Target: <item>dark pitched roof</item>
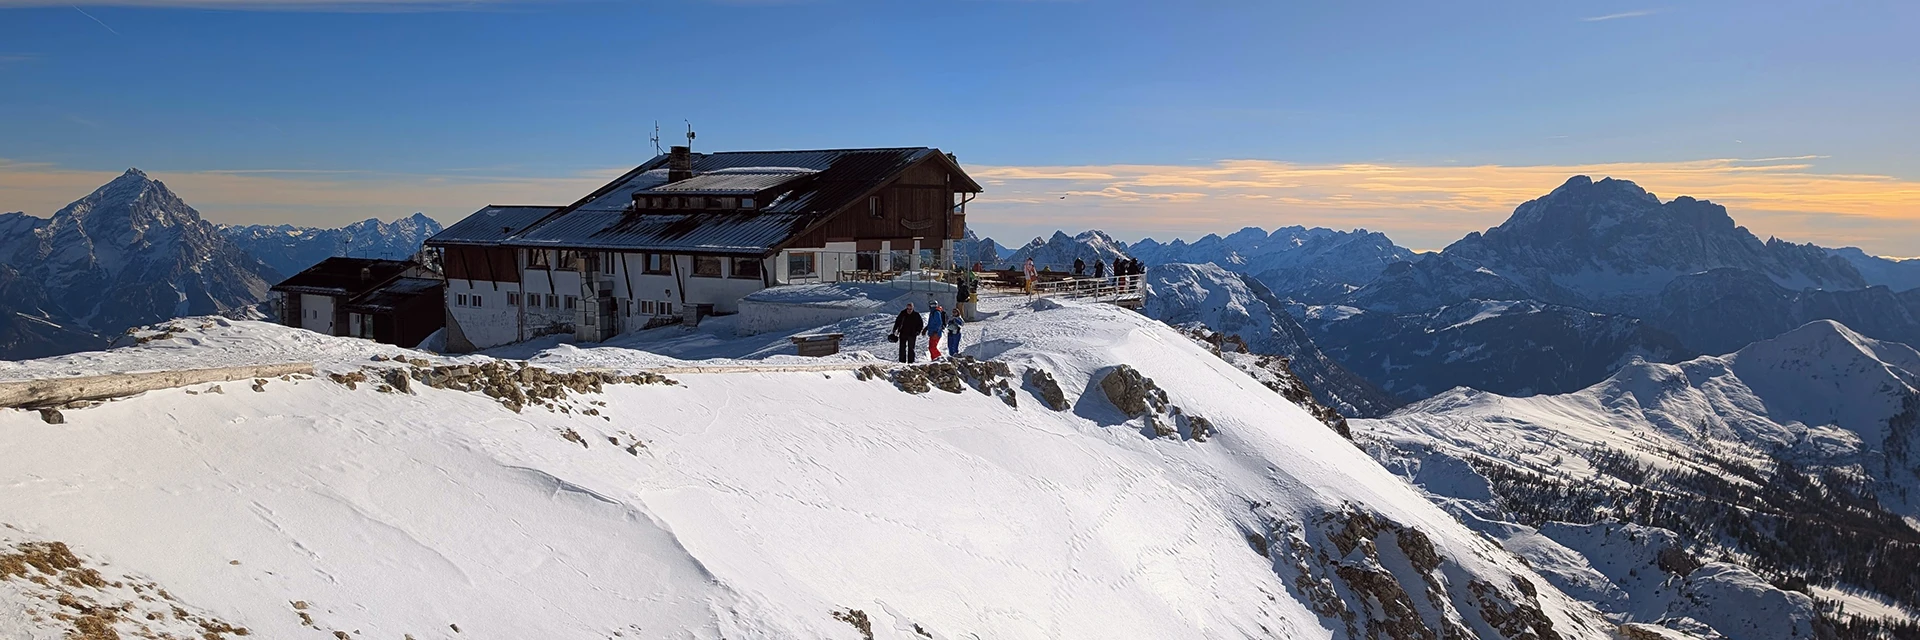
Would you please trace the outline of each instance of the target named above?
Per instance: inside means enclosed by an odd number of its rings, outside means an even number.
[[[496,244],[522,231],[545,216],[563,207],[547,205],[489,205],[425,240],[424,244],[430,246],[461,245],[489,245]]]
[[[956,165],[936,148],[906,148],[726,152],[692,155],[692,168],[697,177],[667,185],[666,155],[657,156],[577,202],[544,217],[524,231],[502,243],[509,246],[639,250],[762,255],[898,177],[906,169],[931,158],[965,177]],[[706,193],[706,189],[685,190],[687,184],[713,186],[715,193],[739,192],[752,184],[765,184],[752,192],[771,188],[775,194],[755,210],[682,213],[650,212],[626,215],[635,193]],[[980,186],[969,179],[956,190],[979,191]]]
[[[337,257],[331,257],[273,286],[272,291],[334,296],[358,296],[402,275],[416,263],[408,261]]]
[[[392,312],[398,309],[406,303],[421,296],[429,296],[437,299],[442,295],[443,281],[436,279],[404,277],[394,280],[356,297],[343,306],[346,310],[367,313]]]

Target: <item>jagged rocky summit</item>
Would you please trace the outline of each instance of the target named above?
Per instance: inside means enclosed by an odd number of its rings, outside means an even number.
[[[442,225],[421,213],[387,222],[372,218],[337,228],[322,228],[287,225],[228,225],[221,228],[222,232],[239,247],[264,261],[280,275],[293,275],[327,258],[336,256],[401,260],[414,256],[426,239],[442,230]]]

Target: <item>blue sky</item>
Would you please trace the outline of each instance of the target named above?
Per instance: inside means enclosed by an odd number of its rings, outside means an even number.
[[[490,201],[570,202],[612,172],[646,160],[656,119],[670,137],[692,119],[701,149],[933,145],[955,153],[989,181],[973,223],[986,233],[1014,241],[1054,228],[1104,227],[1122,237],[1169,236],[1291,224],[1381,228],[1406,245],[1429,249],[1500,221],[1518,202],[1551,189],[1572,172],[1604,171],[1669,197],[1683,192],[1724,202],[1757,233],[1920,255],[1920,85],[1920,3],[1647,2],[1368,3],[1047,1],[545,2],[430,3],[419,0],[317,4],[276,0],[129,0],[78,4],[0,0],[0,208],[44,215],[132,165],[167,181],[214,220],[328,223],[425,211],[448,222]]]

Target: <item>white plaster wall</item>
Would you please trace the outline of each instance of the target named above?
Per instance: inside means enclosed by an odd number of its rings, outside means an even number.
[[[693,276],[693,256],[676,256],[675,266],[683,276],[685,290],[683,299],[686,304],[712,303],[716,313],[733,313],[739,311],[739,299],[765,287],[761,279],[738,279],[724,276],[730,272],[730,264],[723,264],[722,277],[717,278]]]
[[[448,279],[446,293],[446,307],[452,319],[458,323],[463,333],[476,348],[487,348],[510,343],[520,340],[518,317],[519,310],[508,303],[508,294],[520,291],[519,283]],[[456,303],[459,294],[481,296],[481,307],[461,306]]]
[[[825,244],[817,260],[817,265],[823,281],[838,281],[840,272],[845,271],[851,271],[857,269],[857,245],[853,242],[831,242]]]
[[[300,300],[302,316],[300,324],[301,328],[328,335],[335,334],[333,325],[334,307],[334,297],[308,294],[301,294]]]
[[[554,324],[573,325],[579,321],[581,304],[577,303],[575,310],[565,310],[564,305],[565,296],[581,297],[581,276],[577,271],[524,269],[522,275],[522,290],[529,295],[539,294],[543,296],[542,304],[538,307],[523,303],[525,308],[526,324],[530,337],[544,328]],[[558,306],[547,306],[544,297],[552,293]]]

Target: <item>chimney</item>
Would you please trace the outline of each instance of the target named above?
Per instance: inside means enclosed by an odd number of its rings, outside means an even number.
[[[668,182],[678,182],[693,177],[691,155],[689,146],[672,146],[669,151],[668,166]]]

